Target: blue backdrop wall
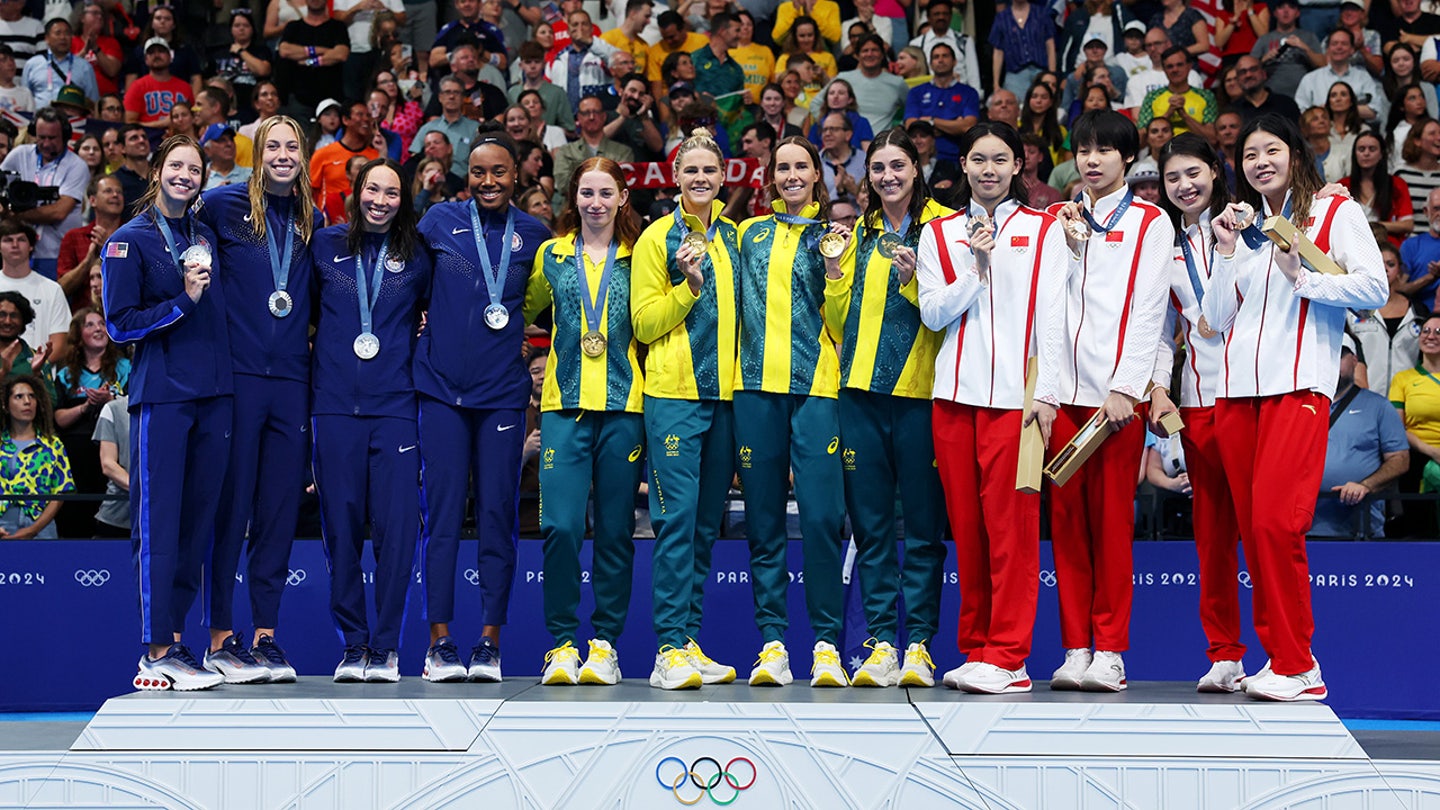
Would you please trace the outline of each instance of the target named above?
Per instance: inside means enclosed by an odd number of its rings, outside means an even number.
[[[0,544],[0,613],[4,648],[60,656],[66,663],[0,684],[0,711],[93,710],[109,697],[126,692],[142,648],[128,541],[7,541]],[[1440,649],[1431,635],[1440,598],[1440,543],[1313,543],[1309,545],[1317,631],[1314,646],[1330,689],[1330,704],[1343,717],[1440,719],[1440,705],[1426,675],[1440,670]],[[1192,543],[1144,542],[1135,544],[1135,592],[1131,651],[1125,656],[1130,681],[1197,679],[1208,667],[1197,615],[1197,566]],[[302,675],[330,675],[343,646],[327,616],[328,576],[320,541],[303,539],[295,544],[279,637]],[[712,656],[748,674],[761,642],[754,624],[745,541],[721,540],[706,590],[706,616],[701,641]],[[544,628],[541,606],[541,542],[521,541],[511,616],[502,644],[506,679],[536,679],[551,641]],[[650,622],[651,540],[637,540],[635,587],[628,630],[619,642],[623,673],[630,677],[648,677],[655,648]],[[1030,671],[1034,678],[1047,679],[1060,660],[1056,597],[1049,543],[1042,546],[1040,599]],[[812,638],[805,615],[800,541],[793,541],[788,551],[793,583],[788,595],[791,627],[787,640],[797,678],[808,669]],[[458,619],[451,627],[467,648],[478,634],[479,587],[473,583],[475,544],[469,540],[461,550]],[[959,598],[951,556],[943,596],[942,623],[931,652],[941,671],[961,664],[954,640]],[[412,587],[401,658],[403,675],[418,677],[427,638],[417,587]],[[1236,584],[1245,608],[1246,671],[1255,672],[1265,661],[1249,627],[1247,573]],[[846,632],[846,660],[863,654],[864,622],[853,622]],[[206,635],[197,618],[186,639],[198,653],[206,643]],[[249,622],[244,582],[237,592],[237,622]],[[589,587],[582,605],[582,636],[588,631]],[[1376,670],[1405,673],[1401,678],[1377,677]],[[849,618],[859,618],[854,597]]]

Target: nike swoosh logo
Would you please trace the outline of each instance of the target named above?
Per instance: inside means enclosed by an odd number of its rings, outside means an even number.
[[[1347,411],[1347,414],[1359,414],[1362,412],[1358,409],[1352,409]]]
[[[242,218],[244,222],[251,222],[251,214],[248,213]]]
[[[417,445],[411,445],[409,446],[398,446],[398,453],[403,454],[415,449]]]
[[[469,232],[471,230],[468,228],[461,228],[457,229],[452,229],[452,235],[457,235],[457,234]]]
[[[343,257],[339,255],[335,255],[332,262],[337,263],[347,261],[353,257],[347,256]]]
[[[497,432],[504,432],[513,429],[518,425],[512,424],[507,426],[497,426]]]

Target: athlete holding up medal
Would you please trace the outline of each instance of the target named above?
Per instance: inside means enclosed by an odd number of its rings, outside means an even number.
[[[335,681],[399,681],[398,646],[419,529],[419,489],[420,460],[412,366],[419,316],[429,292],[431,261],[417,238],[409,185],[401,181],[400,167],[390,160],[373,160],[361,167],[348,202],[348,223],[319,230],[312,241],[319,314],[314,339],[312,433],[314,444],[313,466],[330,574],[330,610],[346,648],[333,677]],[[377,624],[372,629],[367,618],[362,556],[367,520],[371,527]]]
[[[519,479],[524,438],[524,419],[532,383],[521,354],[524,333],[522,307],[528,278],[538,247],[552,236],[544,224],[511,205],[518,177],[517,147],[508,135],[488,125],[477,134],[467,163],[471,200],[435,204],[427,211],[418,230],[434,256],[434,275],[426,326],[416,350],[414,376],[419,402],[424,524],[423,550],[425,613],[432,635],[423,675],[430,681],[470,680],[496,682],[501,680],[499,636],[506,619],[514,573],[517,536]],[[476,526],[479,542],[477,570],[482,594],[482,632],[466,666],[450,636],[449,622],[454,618],[457,554],[469,483],[475,481]],[[356,352],[377,351],[368,339]]]

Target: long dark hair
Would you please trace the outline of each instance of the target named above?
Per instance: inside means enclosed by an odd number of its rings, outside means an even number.
[[[413,206],[413,197],[409,184],[404,183],[402,170],[399,164],[387,158],[380,158],[369,161],[362,166],[356,177],[352,193],[345,202],[348,223],[347,246],[352,253],[357,255],[361,249],[364,232],[362,211],[360,205],[360,196],[370,173],[381,168],[387,168],[393,171],[400,182],[400,206],[389,227],[389,254],[403,261],[409,260],[414,254],[416,247],[417,216]]]
[[[100,317],[103,323],[105,319],[103,313],[99,309],[92,306],[78,309],[70,321],[65,359],[63,367],[67,372],[69,383],[72,391],[80,386],[81,374],[85,369],[86,353],[83,339],[84,325],[87,318],[92,314]],[[105,383],[118,383],[117,364],[123,355],[119,346],[108,339],[108,332],[106,347],[101,357],[101,365],[99,375]]]
[[[1023,205],[1029,206],[1028,192],[1024,182],[1025,154],[1024,143],[1018,131],[1006,122],[979,122],[964,134],[959,147],[961,171],[952,192],[957,208],[966,209],[971,201],[972,193],[964,166],[968,154],[980,139],[987,136],[993,136],[999,139],[1011,150],[1016,168],[1011,180],[1009,194]]]
[[[861,180],[861,192],[866,200],[866,209],[862,217],[863,222],[870,229],[883,230],[879,222],[883,216],[883,206],[878,193],[871,184],[869,167],[877,151],[889,145],[898,148],[914,163],[916,173],[908,207],[911,223],[911,231],[918,233],[925,204],[931,197],[931,192],[925,180],[918,151],[908,134],[901,127],[894,127],[880,133],[872,142],[866,153],[866,170]]]
[[[1027,90],[1021,112],[1020,126],[1021,130],[1038,134],[1046,140],[1049,147],[1056,150],[1062,148],[1065,139],[1058,121],[1058,101],[1048,85],[1043,85],[1044,91],[1051,96],[1051,105],[1048,111],[1038,118],[1031,108],[1030,103],[1034,93],[1044,84],[1037,81]]]
[[[770,202],[781,198],[775,180],[775,175],[779,148],[787,145],[799,147],[805,150],[818,175],[822,165],[819,153],[815,145],[803,136],[789,136],[779,141],[772,150],[772,156],[766,171],[769,181],[764,189]],[[824,183],[818,179],[812,188],[812,199],[821,206],[816,217],[822,221],[828,220],[830,203]]]
[[[1346,81],[1335,81],[1327,91],[1326,102],[1324,106],[1332,121],[1332,130],[1337,119],[1337,115],[1330,106],[1329,92],[1334,90],[1336,86],[1343,85],[1350,96],[1351,102],[1350,110],[1339,117],[1345,128],[1346,134],[1354,135],[1361,129],[1361,121],[1358,111],[1359,101],[1353,89]]]
[[[1382,89],[1393,104],[1398,104],[1397,93],[1406,86],[1417,83],[1420,76],[1420,53],[1414,46],[1404,42],[1394,42],[1385,54],[1384,67],[1381,79]],[[1412,71],[1410,76],[1403,81],[1394,75],[1390,66],[1390,60],[1396,49],[1404,49],[1412,56]]]
[[[56,435],[54,416],[54,407],[45,384],[36,374],[28,375],[13,375],[6,379],[0,389],[0,398],[4,404],[3,425],[5,433],[9,434],[13,432],[12,418],[9,411],[9,400],[16,386],[22,384],[30,387],[36,399],[36,412],[32,425],[38,437],[52,437]]]
[[[1202,137],[1192,132],[1187,132],[1176,136],[1161,149],[1158,168],[1163,188],[1167,164],[1173,158],[1185,156],[1196,158],[1208,166],[1215,174],[1211,194],[1209,209],[1212,218],[1222,213],[1230,201],[1223,161],[1218,152]],[[1162,190],[1161,199],[1162,208],[1168,213],[1177,233],[1183,231],[1183,214],[1169,197],[1168,192]]]
[[[1268,133],[1280,139],[1290,149],[1289,181],[1292,203],[1291,222],[1300,227],[1306,222],[1315,193],[1324,186],[1324,181],[1315,164],[1314,154],[1295,121],[1274,113],[1265,113],[1252,120],[1241,130],[1237,142],[1241,166],[1236,173],[1237,199],[1252,206],[1256,212],[1263,211],[1264,198],[1251,184],[1243,169],[1243,157],[1248,139],[1258,132]]]
[[[555,230],[556,235],[578,234],[580,230],[580,216],[576,203],[578,188],[582,175],[594,171],[604,172],[616,182],[618,190],[626,190],[627,186],[623,172],[618,163],[608,158],[597,156],[588,158],[579,165],[572,174],[565,197],[565,206],[556,221]],[[628,249],[633,247],[640,234],[640,224],[629,199],[617,209],[614,225],[615,238]]]
[[[1360,141],[1365,138],[1371,138],[1377,141],[1379,149],[1379,161],[1371,171],[1371,180],[1374,186],[1374,197],[1370,206],[1380,222],[1388,221],[1392,213],[1392,202],[1393,182],[1388,169],[1388,149],[1383,138],[1369,129],[1360,131],[1352,144],[1351,165],[1352,169],[1349,180],[1349,186],[1352,194],[1358,197],[1365,170],[1359,166],[1357,157]]]
[[[1411,83],[1398,88],[1395,95],[1392,99],[1391,108],[1387,116],[1385,127],[1385,132],[1393,134],[1401,121],[1407,120],[1405,108],[1405,99],[1412,90],[1420,94],[1422,99],[1425,99],[1424,90],[1419,84]],[[1426,100],[1426,110],[1420,115],[1419,120],[1428,117],[1428,100]]]

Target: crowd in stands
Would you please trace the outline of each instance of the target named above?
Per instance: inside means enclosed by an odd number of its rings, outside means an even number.
[[[127,447],[124,403],[130,363],[106,336],[99,292],[107,237],[135,212],[149,178],[151,152],[167,134],[192,135],[209,163],[207,187],[246,182],[252,171],[258,122],[280,113],[311,123],[311,188],[327,225],[344,221],[354,175],[367,160],[387,156],[402,163],[418,215],[438,202],[467,199],[467,160],[480,120],[497,120],[522,146],[517,205],[549,225],[576,166],[596,154],[627,164],[666,163],[684,136],[699,126],[714,131],[727,157],[764,167],[781,137],[806,134],[821,150],[824,182],[838,218],[857,214],[866,146],[888,127],[904,126],[921,152],[926,180],[942,204],[957,180],[958,139],[980,120],[1006,121],[1024,133],[1027,186],[1035,206],[1073,197],[1081,178],[1071,157],[1067,125],[1084,111],[1116,108],[1134,120],[1144,148],[1130,175],[1137,195],[1158,199],[1162,186],[1154,155],[1178,133],[1197,132],[1221,151],[1233,191],[1239,128],[1264,111],[1301,120],[1321,172],[1363,206],[1384,252],[1392,293],[1384,308],[1349,315],[1353,386],[1393,403],[1375,413],[1373,441],[1338,441],[1332,419],[1332,475],[1320,503],[1384,509],[1384,493],[1440,490],[1440,318],[1433,318],[1440,282],[1440,0],[1144,0],[985,4],[954,0],[651,0],[224,0],[171,6],[143,0],[0,0],[0,159],[7,216],[0,224],[0,359],[5,377],[5,431],[0,436],[0,478],[4,494],[125,492]],[[0,535],[126,533],[125,504],[12,502],[0,511]],[[1434,508],[1413,501],[1390,505],[1389,534],[1434,537]],[[1162,442],[1145,466],[1149,483],[1184,495],[1183,458]],[[757,183],[727,187],[725,215],[737,221],[770,209]],[[636,186],[632,203],[649,220],[674,210],[675,189]],[[1347,513],[1324,522],[1326,533],[1381,535],[1385,519],[1365,530]],[[1411,458],[1405,475],[1371,478],[1403,450]]]

